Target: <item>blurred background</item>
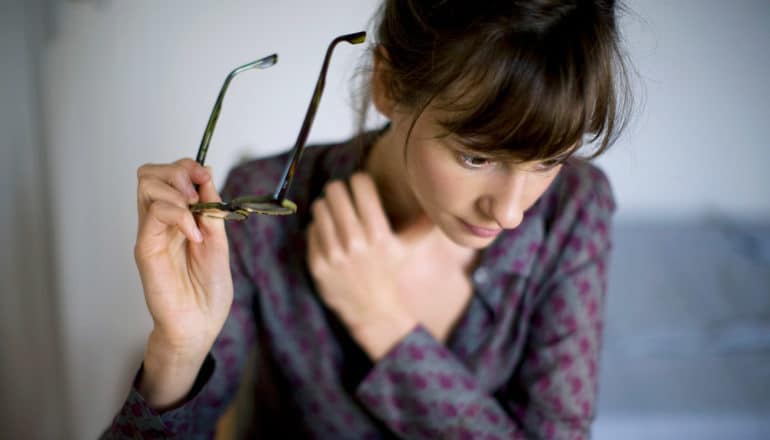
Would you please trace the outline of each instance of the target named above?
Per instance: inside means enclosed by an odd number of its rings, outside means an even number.
[[[0,1],[0,182],[0,250],[0,438],[49,439],[95,439],[121,405],[141,360],[150,323],[134,261],[136,168],[142,164],[194,156],[221,81],[233,67],[274,52],[281,54],[277,67],[241,75],[231,85],[207,159],[220,187],[229,168],[242,159],[287,150],[294,142],[327,44],[335,35],[367,29],[378,0],[285,0],[280,2],[175,0],[4,0]],[[599,410],[593,433],[596,439],[770,439],[770,171],[770,3],[766,1],[633,0],[621,24],[627,49],[636,71],[637,112],[628,132],[598,163],[610,176],[618,203],[614,252],[610,274]],[[352,86],[363,47],[343,45],[335,54],[310,142],[344,139],[354,132]]]

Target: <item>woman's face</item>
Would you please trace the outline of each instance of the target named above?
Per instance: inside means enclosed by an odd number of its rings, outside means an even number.
[[[418,119],[410,135],[406,153],[405,171],[408,185],[424,212],[443,232],[450,240],[460,246],[479,249],[488,246],[503,229],[514,229],[521,223],[525,211],[531,207],[546,190],[558,174],[561,165],[548,167],[536,162],[516,163],[493,160],[463,148],[462,142],[451,135],[445,136],[437,122],[435,112],[429,107]],[[393,112],[390,116],[395,144],[402,146],[398,153],[402,157],[406,138],[413,116],[408,114]]]

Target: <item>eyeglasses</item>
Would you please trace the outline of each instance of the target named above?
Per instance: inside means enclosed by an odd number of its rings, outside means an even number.
[[[336,37],[328,46],[320,73],[309,105],[294,147],[277,187],[272,195],[238,197],[230,201],[199,203],[188,206],[193,213],[226,220],[244,220],[251,214],[274,215],[287,215],[294,214],[297,208],[295,203],[285,198],[293,178],[315,116],[325,84],[325,79],[333,49],[339,43],[343,41],[353,44],[359,44],[365,42],[366,32],[359,32]],[[253,69],[264,69],[272,66],[277,63],[278,57],[276,53],[236,68],[228,74],[221,88],[208,122],[196,158],[197,163],[203,165],[219,114],[226,91],[232,79],[242,72]]]

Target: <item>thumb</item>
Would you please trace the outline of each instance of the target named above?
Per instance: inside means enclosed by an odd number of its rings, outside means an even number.
[[[201,180],[199,188],[199,195],[201,203],[214,202],[221,202],[222,200],[215,187],[213,180],[213,172],[210,166],[206,166],[205,169],[208,176],[206,177],[204,176]]]
[[[200,202],[204,203],[213,202],[221,202],[222,200],[215,186],[212,171],[210,167],[206,167],[208,174],[208,178],[205,178],[200,181],[198,190]],[[209,217],[205,215],[200,215],[198,218],[199,227],[204,234],[224,234],[225,229],[223,220]]]

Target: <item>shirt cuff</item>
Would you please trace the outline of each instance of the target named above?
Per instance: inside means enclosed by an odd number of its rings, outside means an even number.
[[[510,434],[501,437],[495,434],[502,431],[509,434],[512,427],[499,409],[483,391],[471,373],[450,351],[422,326],[418,325],[388,352],[371,370],[357,388],[356,397],[376,416],[402,438],[443,438],[447,435],[472,436],[478,435],[482,438],[511,438]]]
[[[150,407],[144,397],[139,393],[137,385],[143,371],[143,364],[135,376],[126,401],[110,427],[101,438],[120,438],[140,436],[142,438],[152,439],[183,435],[192,431],[194,425],[192,419],[201,394],[211,378],[216,367],[216,361],[209,352],[202,366],[190,391],[180,405],[172,409],[160,412]]]

